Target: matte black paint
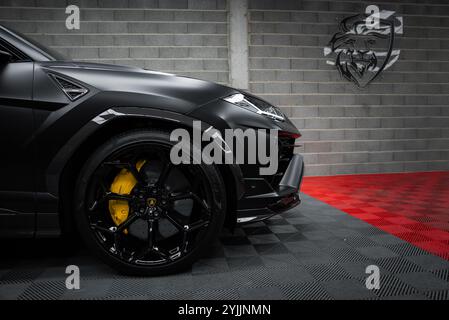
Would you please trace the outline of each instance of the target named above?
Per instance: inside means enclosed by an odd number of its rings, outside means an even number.
[[[0,236],[48,236],[57,234],[59,230],[60,187],[61,177],[67,164],[81,146],[103,127],[120,118],[132,120],[147,119],[157,123],[161,121],[178,126],[191,127],[194,120],[201,120],[205,128],[212,126],[221,131],[227,128],[257,128],[276,129],[293,134],[299,133],[290,121],[278,122],[219,99],[239,92],[235,89],[210,82],[129,67],[68,61],[56,61],[56,57],[9,30],[0,26],[0,45],[14,55],[15,61],[0,64],[0,138],[2,154],[0,161],[1,172],[0,181]],[[293,186],[292,194],[281,195],[263,178],[253,176],[254,168],[247,169],[243,166],[229,165],[231,187],[235,192],[235,208],[239,216],[257,215],[268,216],[298,204],[297,193],[299,186]],[[90,90],[86,95],[72,103],[49,75],[59,75]],[[286,181],[298,181],[302,175],[302,169],[296,164]],[[115,114],[106,115],[102,124],[91,121],[107,110],[114,110]],[[292,201],[279,204],[282,199]]]

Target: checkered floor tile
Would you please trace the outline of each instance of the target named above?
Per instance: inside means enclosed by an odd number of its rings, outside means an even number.
[[[4,255],[0,263],[0,299],[226,299],[428,299],[449,299],[449,262],[322,202],[305,195],[301,206],[267,221],[241,227],[233,233],[224,232],[219,241],[212,245],[207,255],[193,265],[191,269],[179,274],[161,277],[149,278],[126,277],[118,274],[91,256],[82,248],[68,250],[60,241],[52,240],[1,242],[0,247]],[[81,280],[79,290],[66,290],[65,285],[65,266],[72,264],[80,266]],[[365,272],[367,265],[377,265],[380,270],[380,290],[368,290],[365,283],[368,276]]]
[[[449,172],[423,172],[417,173],[381,174],[322,177],[305,177],[302,189],[304,193],[331,205],[386,232],[415,245],[420,248],[443,258],[449,261]]]

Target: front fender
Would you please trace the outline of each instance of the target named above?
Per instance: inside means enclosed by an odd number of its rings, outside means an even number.
[[[67,164],[81,146],[88,141],[90,137],[94,136],[96,132],[113,121],[119,119],[137,120],[140,119],[157,120],[171,123],[171,127],[176,127],[193,128],[193,122],[199,120],[192,117],[178,113],[157,109],[134,107],[113,107],[99,114],[86,123],[76,134],[71,137],[57,153],[50,163],[46,171],[46,184],[48,192],[57,197],[59,193],[59,184],[62,173]],[[242,171],[238,165],[231,164],[229,167],[233,179],[237,197],[240,199],[244,192]],[[202,122],[202,131],[211,128],[209,124]]]

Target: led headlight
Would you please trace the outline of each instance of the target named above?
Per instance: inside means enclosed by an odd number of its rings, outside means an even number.
[[[271,118],[278,121],[284,121],[285,117],[281,111],[276,107],[271,105],[265,101],[238,93],[239,94],[234,94],[223,99],[224,100],[235,105],[257,113]]]

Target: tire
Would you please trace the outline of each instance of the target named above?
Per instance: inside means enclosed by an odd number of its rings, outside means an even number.
[[[199,164],[171,166],[167,169],[167,151],[174,145],[168,132],[156,130],[140,130],[127,132],[114,137],[99,147],[86,162],[82,168],[76,183],[74,198],[75,206],[74,210],[76,226],[81,238],[92,252],[106,263],[120,272],[129,275],[160,275],[178,272],[187,268],[202,255],[217,238],[224,222],[226,209],[226,192],[221,175],[214,165]],[[109,184],[122,171],[132,175],[136,183],[124,200],[116,193],[112,193]],[[111,216],[111,205],[128,203],[128,214],[127,219],[118,223]],[[138,171],[131,168],[138,168],[137,159],[144,163]],[[148,197],[147,193],[158,194],[154,198]],[[174,192],[178,187],[183,190]],[[164,170],[170,172],[164,176]]]

